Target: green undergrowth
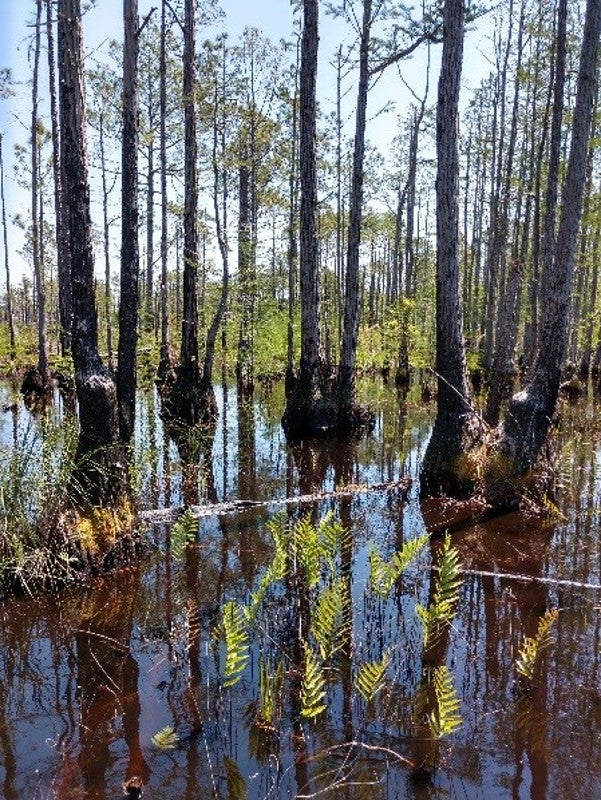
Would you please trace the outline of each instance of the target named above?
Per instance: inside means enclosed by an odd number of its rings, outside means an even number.
[[[229,599],[223,605],[214,638],[219,654],[221,691],[236,691],[237,684],[254,685],[254,699],[246,715],[251,729],[279,731],[286,714],[306,727],[307,734],[327,718],[330,726],[337,717],[336,698],[350,691],[357,735],[369,740],[371,720],[384,718],[393,727],[406,727],[405,734],[432,741],[427,758],[434,759],[434,746],[461,724],[459,705],[452,674],[445,664],[451,622],[456,613],[461,583],[459,556],[447,537],[438,549],[431,574],[430,602],[425,606],[413,606],[413,627],[421,628],[422,677],[413,687],[404,685],[402,677],[407,661],[419,657],[403,638],[372,623],[396,602],[397,587],[430,544],[427,535],[408,541],[402,549],[386,557],[373,545],[369,560],[369,575],[359,599],[352,586],[351,565],[353,546],[350,533],[330,512],[317,522],[307,515],[293,520],[281,514],[268,524],[274,543],[273,559],[245,603]],[[177,540],[189,541],[185,521],[178,525]],[[424,767],[423,761],[412,765],[416,770]],[[256,656],[258,665],[250,669]]]

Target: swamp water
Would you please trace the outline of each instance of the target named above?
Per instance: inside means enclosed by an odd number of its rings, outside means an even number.
[[[136,793],[133,775],[142,779],[144,798],[250,800],[314,797],[346,799],[413,798],[572,800],[601,797],[601,678],[600,411],[595,405],[562,407],[561,446],[562,481],[561,516],[550,522],[509,515],[452,534],[465,569],[456,616],[429,656],[447,665],[462,724],[434,743],[431,729],[414,721],[424,670],[423,636],[415,605],[427,606],[439,540],[424,548],[385,598],[375,597],[368,585],[370,552],[375,546],[386,564],[397,548],[426,532],[415,487],[408,494],[387,485],[417,474],[433,415],[412,392],[401,417],[395,393],[376,383],[364,383],[361,391],[378,413],[374,433],[357,443],[288,448],[279,424],[283,403],[281,387],[257,394],[254,404],[237,404],[235,389],[219,389],[220,420],[210,454],[183,478],[176,448],[164,435],[153,391],[140,392],[137,436],[140,507],[159,508],[189,502],[204,504],[242,499],[271,502],[232,514],[200,519],[195,543],[175,548],[168,525],[149,526],[146,535],[154,545],[139,566],[105,576],[84,587],[4,601],[0,607],[0,798],[107,799]],[[323,713],[299,721],[298,632],[305,593],[296,585],[292,603],[284,580],[270,589],[244,646],[247,655],[234,686],[224,686],[225,652],[214,636],[226,600],[250,607],[274,556],[272,521],[284,512],[291,520],[308,513],[317,524],[329,510],[349,530],[333,560],[352,607],[353,624],[340,650],[323,669]],[[560,609],[529,692],[516,691],[516,658],[525,636],[532,636],[549,608]],[[39,423],[22,408],[0,415],[0,444],[4,459],[15,442],[30,442],[32,464],[39,463]],[[355,688],[360,664],[378,662],[384,654],[388,660],[379,695],[368,703]],[[325,494],[340,485],[381,487],[339,498]],[[280,688],[269,725],[261,714],[276,683]],[[280,501],[313,492],[325,495],[302,507]],[[431,769],[416,777],[415,765],[426,760]],[[0,406],[8,400],[8,387],[1,387]]]

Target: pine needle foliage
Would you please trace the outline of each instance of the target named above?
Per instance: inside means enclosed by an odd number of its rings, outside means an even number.
[[[436,704],[434,709],[430,714],[428,720],[431,734],[434,739],[440,739],[449,735],[461,725],[462,721],[459,714],[460,702],[456,692],[452,673],[446,665],[434,667],[432,679]]]
[[[170,532],[171,550],[172,556],[177,559],[181,558],[188,544],[194,542],[198,535],[198,519],[188,508],[184,513],[173,525]]]
[[[159,749],[164,750],[173,750],[179,745],[180,741],[179,737],[172,726],[167,725],[156,733],[151,737],[152,744]]]
[[[226,649],[223,686],[228,687],[235,685],[239,680],[245,668],[249,658],[249,637],[247,615],[244,608],[234,601],[227,601],[223,609],[222,620],[222,627]]]
[[[355,686],[363,698],[368,702],[374,699],[382,689],[385,683],[386,673],[391,660],[390,654],[386,651],[383,655],[380,661],[372,662],[366,662],[360,665],[355,681]]]
[[[416,603],[416,612],[423,626],[424,649],[432,648],[437,642],[455,615],[458,604],[460,590],[462,583],[460,575],[462,567],[458,552],[451,544],[450,537],[446,535],[438,563],[438,572],[431,602],[427,609]]]
[[[521,678],[530,684],[534,681],[536,668],[542,653],[551,643],[551,630],[558,616],[559,611],[555,608],[547,611],[539,621],[537,631],[534,637],[525,637],[522,645],[519,650],[516,662],[516,669]]]
[[[301,716],[307,719],[311,719],[317,716],[327,709],[327,707],[324,701],[326,692],[324,675],[321,663],[309,645],[305,643],[304,650],[304,671],[301,689]]]
[[[429,542],[429,533],[409,541],[388,560],[384,560],[378,550],[374,546],[370,552],[370,583],[374,591],[383,598],[387,596],[398,579]]]
[[[351,625],[350,607],[350,599],[346,590],[346,582],[344,578],[339,578],[320,592],[311,612],[311,633],[318,646],[321,658],[326,661],[341,649],[347,636]]]

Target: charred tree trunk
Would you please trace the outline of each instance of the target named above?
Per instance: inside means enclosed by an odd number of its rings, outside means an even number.
[[[138,0],[124,0],[123,7],[124,31],[122,108],[122,193],[121,214],[122,220],[118,359],[117,388],[119,411],[119,426],[121,441],[128,445],[133,437],[135,410],[137,325],[138,327],[138,282],[139,260],[138,235],[138,15]]]
[[[342,340],[336,388],[338,412],[338,429],[351,431],[368,425],[372,419],[368,410],[357,405],[355,398],[355,368],[359,319],[359,256],[361,237],[361,225],[362,215],[366,117],[369,74],[369,51],[372,17],[372,0],[364,0],[359,59],[359,78],[349,214],[346,269],[344,314]]]
[[[578,235],[581,220],[596,77],[597,54],[601,32],[601,0],[587,0],[583,39],[577,83],[577,90],[568,163],[562,191],[560,219],[551,267],[548,273],[537,355],[528,375],[525,388],[512,398],[499,433],[499,441],[486,473],[486,489],[490,502],[499,506],[516,504],[523,493],[528,474],[537,466],[547,440],[559,390],[562,363],[567,348],[569,311]]]
[[[124,471],[119,444],[116,386],[111,375],[103,366],[98,351],[98,330],[94,291],[94,268],[87,154],[83,51],[80,0],[59,0],[58,8],[61,59],[59,65],[64,142],[64,164],[69,230],[77,233],[69,238],[73,282],[73,356],[79,411],[80,429],[76,457],[76,465],[71,486],[78,500],[95,505],[110,505],[121,497],[125,489]]]
[[[437,153],[438,161],[436,183],[437,253],[436,288],[436,363],[438,379],[437,414],[432,434],[425,455],[421,473],[422,495],[439,494],[461,495],[473,490],[473,480],[462,461],[462,456],[473,444],[476,433],[474,416],[471,409],[464,349],[462,317],[459,293],[459,189],[458,106],[462,66],[465,13],[465,0],[444,0],[444,39],[438,91],[437,122]]]
[[[161,11],[161,29],[159,78],[160,82],[160,134],[159,132],[161,203],[161,291],[160,296],[161,318],[161,338],[160,361],[158,369],[158,378],[161,384],[171,383],[173,379],[173,361],[171,349],[169,317],[168,262],[168,206],[167,183],[167,136],[166,127],[167,105],[166,46],[167,27],[166,22],[166,0],[162,0]]]
[[[71,348],[71,329],[72,321],[71,298],[70,262],[68,227],[66,221],[64,187],[62,164],[60,127],[56,91],[55,53],[52,16],[52,0],[46,0],[47,6],[46,24],[47,38],[48,69],[53,160],[55,224],[57,251],[57,259],[60,331],[59,335],[61,356],[67,355]]]
[[[299,373],[288,387],[286,407],[282,422],[286,435],[293,438],[305,435],[318,434],[333,424],[335,412],[333,405],[323,397],[322,357],[320,339],[320,321],[318,264],[317,209],[316,138],[316,84],[318,53],[318,0],[303,0],[303,30],[301,44],[300,86],[299,103],[300,135],[299,170],[301,196],[300,205],[300,281],[301,325],[301,352]]]

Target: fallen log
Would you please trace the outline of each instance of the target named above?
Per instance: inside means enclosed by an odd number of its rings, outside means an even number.
[[[236,500],[207,505],[175,506],[163,509],[145,510],[138,513],[138,521],[147,524],[153,524],[174,523],[185,511],[189,511],[198,518],[243,513],[251,509],[284,506],[303,506],[329,499],[350,499],[361,494],[380,491],[399,491],[405,500],[413,482],[409,477],[400,480],[385,483],[358,485],[347,485],[334,490],[283,498],[264,500]]]

